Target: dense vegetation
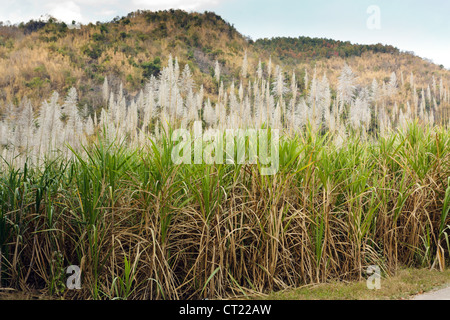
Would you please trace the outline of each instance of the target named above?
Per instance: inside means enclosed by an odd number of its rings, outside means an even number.
[[[158,62],[161,57],[166,57],[171,53],[177,55],[189,64],[198,80],[205,73],[209,73],[215,59],[219,59],[224,64],[231,61],[226,55],[234,56],[246,43],[233,27],[211,12],[189,14],[180,10],[155,12],[134,12],[125,17],[117,18],[110,22],[84,25],[77,29],[51,18],[46,21],[31,21],[15,26],[0,26],[0,69],[2,73],[0,80],[0,101],[19,104],[25,96],[35,103],[44,97],[48,98],[54,90],[65,93],[74,85],[78,88],[81,104],[101,106],[102,101],[97,98],[105,77],[108,76],[110,84],[124,83],[124,88],[133,94],[142,88],[149,76],[159,74],[161,66]],[[209,82],[204,82],[205,88],[210,88]]]
[[[171,10],[160,12],[139,11],[107,23],[90,24],[77,29],[52,19],[0,27],[0,91],[4,104],[0,109],[0,286],[24,290],[35,289],[56,296],[96,299],[143,299],[212,298],[267,292],[335,279],[360,280],[369,265],[379,265],[384,274],[394,274],[400,265],[444,268],[449,261],[450,188],[449,73],[440,67],[386,45],[365,46],[330,40],[305,38],[250,41],[214,13],[197,14]],[[185,128],[190,134],[197,124],[205,133],[200,144],[214,156],[221,154],[218,142],[226,129],[267,129],[273,142],[279,132],[279,141],[270,152],[278,161],[276,174],[264,176],[262,157],[243,163],[208,163],[206,154],[197,165],[175,163],[173,153],[177,141],[172,141],[174,129]],[[234,160],[242,149],[266,150],[261,141],[237,135],[231,153]],[[64,285],[68,265],[79,265],[82,272],[82,290],[68,290]]]
[[[278,37],[270,39],[259,39],[255,42],[255,46],[266,50],[286,63],[285,61],[296,64],[298,60],[329,58],[333,56],[346,58],[354,56],[360,56],[366,52],[379,53],[400,54],[400,51],[396,48],[392,46],[379,44],[373,45],[366,45],[352,44],[349,42],[338,41],[330,39],[303,37],[294,38],[286,37]]]
[[[368,265],[379,265],[386,274],[393,274],[399,265],[443,267],[449,253],[448,235],[450,192],[450,137],[448,130],[429,129],[414,124],[403,131],[367,143],[356,136],[348,137],[344,148],[334,144],[332,137],[306,133],[284,141],[281,147],[280,172],[273,176],[261,176],[256,165],[175,165],[171,160],[172,143],[166,139],[157,144],[133,149],[99,144],[87,150],[88,158],[47,162],[39,169],[26,166],[2,171],[0,178],[0,245],[2,256],[2,285],[15,288],[35,288],[52,295],[63,294],[71,298],[173,299],[182,298],[219,297],[269,291],[325,281],[332,278],[351,280],[363,276]],[[65,268],[73,263],[82,267],[82,290],[65,290]]]
[[[337,87],[331,87],[325,75],[320,78],[315,73],[305,80],[305,97],[300,94],[294,72],[288,82],[280,65],[259,63],[256,72],[249,72],[247,56],[244,52],[238,85],[223,86],[219,63],[214,72],[218,93],[213,102],[204,96],[203,87],[197,90],[187,63],[182,69],[176,59],[169,58],[158,77],[152,77],[136,98],[128,100],[122,91],[111,91],[106,78],[103,85],[101,98],[106,106],[98,116],[77,108],[77,90],[72,88],[61,106],[57,93],[43,103],[36,116],[29,103],[17,112],[13,108],[0,123],[1,172],[0,177],[0,285],[23,289],[35,288],[52,295],[64,295],[68,298],[118,299],[142,299],[215,298],[277,290],[335,279],[360,280],[369,265],[378,265],[385,274],[392,274],[402,265],[444,268],[449,259],[450,189],[450,135],[448,129],[449,92],[443,81],[432,80],[431,88],[415,90],[414,76],[403,86],[394,73],[381,87],[376,78],[369,87],[356,87],[356,75],[348,65],[341,70]],[[266,164],[261,161],[230,164],[204,162],[195,165],[174,163],[172,130],[182,127],[190,131],[196,122],[209,134],[226,129],[269,128],[280,132],[279,142],[275,147],[279,166],[275,175],[264,175],[261,170]],[[79,265],[82,272],[82,290],[67,290],[65,270],[70,265]],[[261,142],[235,136],[234,160],[241,146],[262,150]],[[203,151],[214,145],[214,154],[219,154],[217,140],[210,141],[205,135],[202,139]]]

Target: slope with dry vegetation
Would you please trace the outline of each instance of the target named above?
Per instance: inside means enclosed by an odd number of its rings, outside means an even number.
[[[54,22],[3,29],[16,32],[7,39],[0,55],[13,61],[4,91],[41,90],[39,104],[23,99],[17,106],[6,104],[0,122],[0,285],[18,289],[38,289],[50,295],[94,299],[164,299],[218,297],[263,293],[336,279],[361,280],[368,265],[378,265],[385,274],[393,274],[402,266],[444,269],[449,262],[450,186],[449,82],[446,72],[415,57],[399,53],[367,52],[347,58],[348,65],[340,57],[304,61],[288,68],[266,49],[255,48],[214,14],[202,15],[172,11],[160,13],[136,13],[112,23],[86,26],[74,31]],[[221,150],[218,142],[224,129],[268,129],[276,170],[273,175],[262,174],[267,163],[246,154],[244,163],[216,161]],[[196,125],[209,134],[198,140],[207,152],[199,165],[174,162],[175,143],[172,130],[182,127],[190,133]],[[262,141],[236,135],[228,155],[235,161],[241,150],[266,150]],[[82,276],[82,290],[69,291],[64,285],[67,266],[79,265]],[[78,70],[81,76],[68,85],[61,75],[62,65]],[[150,78],[133,88],[133,80],[147,71]],[[59,84],[69,92],[54,92],[48,100],[45,93]],[[186,142],[182,156],[192,160],[190,141]],[[188,31],[177,33],[173,21],[183,24]],[[21,56],[39,53],[39,58],[28,60]],[[163,56],[168,51],[178,52],[180,57]],[[119,81],[123,75],[132,75],[122,86]],[[216,25],[200,32],[197,25]],[[22,87],[18,78],[34,83]],[[407,61],[415,62],[409,70]]]
[[[345,61],[360,74],[361,84],[367,85],[375,78],[380,81],[386,79],[395,71],[406,82],[413,71],[417,86],[426,87],[433,76],[437,79],[443,78],[448,82],[449,72],[438,66],[390,46],[376,45],[358,45],[326,39],[312,39],[305,37],[294,39],[288,38],[262,39],[255,42],[241,35],[234,27],[212,12],[198,13],[188,13],[178,10],[156,12],[142,11],[130,13],[127,17],[117,18],[110,22],[82,25],[80,29],[72,28],[53,19],[46,21],[31,21],[15,26],[0,26],[0,99],[4,105],[11,102],[18,106],[27,97],[31,99],[34,106],[50,96],[54,90],[65,95],[73,85],[77,88],[81,105],[87,104],[96,108],[103,106],[98,94],[106,76],[117,90],[121,81],[127,93],[134,95],[140,90],[151,75],[157,75],[162,67],[162,62],[171,54],[178,57],[180,65],[188,64],[197,83],[202,82],[206,94],[214,95],[216,88],[213,75],[216,59],[221,66],[222,80],[227,84],[239,78],[240,66],[245,49],[247,50],[249,69],[256,69],[260,59],[266,63],[272,55],[273,63],[293,68],[297,74],[298,88],[307,88],[302,81],[306,73],[312,74],[316,66],[320,75],[326,72],[332,84],[337,84],[336,79]]]

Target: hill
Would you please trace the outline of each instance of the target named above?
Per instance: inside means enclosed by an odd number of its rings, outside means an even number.
[[[31,21],[12,26],[0,25],[0,102],[20,105],[26,96],[37,106],[54,91],[60,92],[62,97],[73,86],[78,89],[80,105],[87,104],[95,108],[102,106],[101,89],[105,76],[114,89],[122,83],[126,94],[134,95],[142,88],[149,77],[158,75],[170,54],[178,59],[181,69],[188,63],[197,84],[203,83],[206,95],[217,94],[217,85],[214,79],[214,68],[216,59],[221,66],[221,79],[226,85],[239,78],[244,52],[247,52],[249,73],[253,74],[261,60],[264,71],[269,59],[289,72],[289,78],[292,68],[296,74],[300,90],[305,89],[303,81],[305,74],[312,74],[315,70],[320,74],[326,73],[331,83],[335,83],[345,62],[358,73],[361,84],[368,85],[374,78],[388,82],[391,72],[396,72],[404,84],[413,72],[418,90],[431,84],[432,77],[448,82],[450,72],[430,62],[390,46],[380,45],[361,45],[327,39],[315,39],[306,37],[262,39],[254,41],[242,35],[230,24],[214,13],[189,13],[179,10],[157,11],[135,11],[122,18],[117,17],[110,22],[82,25],[78,28],[58,21],[51,17],[45,21]]]

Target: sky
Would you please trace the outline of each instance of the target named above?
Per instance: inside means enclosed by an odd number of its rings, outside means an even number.
[[[73,20],[83,23],[111,21],[116,16],[125,16],[130,12],[137,10],[160,10],[175,8],[191,11],[213,11],[235,27],[240,33],[253,39],[283,36],[296,37],[300,36],[321,37],[363,44],[372,44],[379,43],[393,45],[404,51],[411,51],[420,56],[429,59],[450,69],[450,0],[342,0],[280,0],[276,1],[262,0],[133,0],[129,1],[107,0],[1,0],[0,21],[15,23],[36,19],[43,15],[48,14],[69,23]]]

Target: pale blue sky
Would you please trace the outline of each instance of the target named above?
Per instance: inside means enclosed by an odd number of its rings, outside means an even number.
[[[450,0],[341,0],[293,1],[283,0],[276,1],[260,0],[134,0],[129,1],[107,0],[40,0],[0,0],[2,7],[0,14],[0,21],[10,21],[14,23],[35,18],[47,13],[68,22],[75,20],[85,23],[99,21],[110,21],[116,16],[123,16],[132,11],[139,9],[155,10],[173,8],[179,8],[189,11],[214,11],[236,27],[238,31],[254,39],[263,37],[286,36],[295,37],[300,36],[323,37],[341,40],[348,40],[355,43],[377,43],[390,44],[406,51],[413,51],[420,56],[425,57],[450,69]],[[369,16],[366,9],[373,4],[380,8],[381,30],[370,30],[366,23]]]

